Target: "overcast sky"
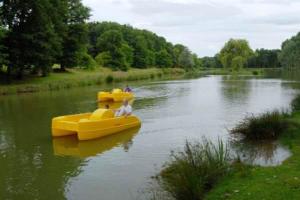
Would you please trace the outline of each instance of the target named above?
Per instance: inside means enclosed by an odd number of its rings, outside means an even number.
[[[147,29],[165,37],[169,41],[175,43],[181,43],[187,46],[194,52],[201,56],[211,56],[218,52],[227,40],[231,38],[244,38],[248,40],[252,48],[280,48],[281,42],[300,31],[300,0],[83,0],[84,4],[88,6],[92,9],[91,21],[114,21],[123,24],[129,24],[135,27],[140,28]]]

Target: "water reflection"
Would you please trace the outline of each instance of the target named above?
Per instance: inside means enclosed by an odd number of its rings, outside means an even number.
[[[291,155],[290,151],[288,149],[277,142],[273,141],[250,142],[248,142],[241,140],[243,141],[232,141],[231,146],[236,155],[245,163],[247,164],[265,166],[274,166],[279,165]]]
[[[77,136],[59,137],[53,138],[52,142],[53,146],[54,154],[60,156],[73,156],[82,158],[86,158],[92,156],[98,155],[110,150],[118,146],[123,146],[124,151],[128,151],[131,146],[132,146],[133,142],[132,143],[133,138],[138,132],[140,128],[135,128],[133,129],[127,130],[114,135],[112,135],[94,140],[86,141],[78,141]]]
[[[248,97],[249,99],[249,95],[251,92],[251,82],[249,81],[249,77],[243,77],[227,76],[223,76],[222,79],[222,91],[223,97],[227,100],[225,101],[231,104],[231,105],[236,104],[234,105],[239,104],[247,102]]]

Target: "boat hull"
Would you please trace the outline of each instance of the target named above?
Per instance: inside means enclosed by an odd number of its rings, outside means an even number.
[[[87,114],[72,115],[59,117],[52,119],[52,135],[56,137],[59,136],[65,136],[69,135],[76,134],[79,140],[89,140],[103,137],[109,135],[117,133],[131,128],[140,126],[141,124],[140,120],[136,116],[120,117],[115,117],[106,119],[94,120],[89,120],[91,113],[85,113]]]

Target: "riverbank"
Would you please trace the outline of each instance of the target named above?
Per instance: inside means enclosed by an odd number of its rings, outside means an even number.
[[[250,115],[246,117],[230,131],[233,137],[226,145],[220,140],[218,144],[214,144],[205,140],[201,143],[191,143],[187,141],[184,150],[179,152],[171,153],[171,159],[164,164],[161,170],[154,179],[158,184],[160,188],[155,191],[164,191],[160,193],[172,199],[206,199],[210,200],[219,199],[245,200],[256,199],[268,199],[272,200],[289,199],[300,199],[300,98],[300,94],[291,102],[291,111],[278,111],[266,112],[256,116]],[[251,155],[256,154],[255,148],[263,145],[274,145],[274,143],[283,145],[290,150],[290,157],[285,160],[283,159],[287,157],[282,157],[282,163],[266,166],[259,166],[245,160],[249,154]],[[277,150],[276,146],[258,154],[266,154],[265,159],[273,159],[273,156],[282,156]],[[228,144],[233,151],[229,154]],[[249,145],[253,147],[248,149]]]
[[[267,200],[270,199],[274,200],[289,199],[300,199],[300,129],[300,112],[293,114],[289,120],[291,120],[299,125],[291,132],[293,133],[282,137],[279,140],[282,144],[288,146],[292,154],[292,156],[283,162],[281,165],[273,167],[263,167],[257,166],[249,167],[246,172],[241,175],[241,173],[235,173],[226,177],[207,194],[206,199],[210,200],[217,199],[245,200],[256,199],[263,199]]]
[[[265,73],[265,69],[263,68],[244,68],[238,71],[232,71],[231,69],[223,68],[210,68],[208,69],[202,69],[201,72],[206,75],[236,75],[251,76],[255,75],[256,76],[263,76]]]
[[[264,69],[243,69],[238,72],[233,72],[228,69],[219,68],[207,69],[202,69],[195,71],[186,71],[181,68],[165,68],[163,69],[159,68],[137,69],[131,69],[126,72],[120,71],[112,71],[107,68],[99,68],[95,70],[70,69],[65,72],[54,72],[46,77],[29,77],[23,80],[18,81],[14,81],[10,84],[0,84],[0,95],[8,95],[24,93],[31,93],[43,91],[49,91],[95,85],[108,84],[120,82],[126,82],[151,79],[174,79],[188,77],[195,77],[209,75],[229,75],[256,76],[264,76]]]
[[[127,82],[141,80],[153,79],[178,78],[185,76],[188,73],[184,70],[179,68],[170,68],[160,69],[156,68],[142,69],[131,69],[126,72],[118,71],[112,71],[106,68],[98,68],[100,69],[89,71],[90,70],[71,69],[66,72],[62,72],[52,73],[46,77],[33,77],[29,78],[19,81],[15,81],[8,85],[0,85],[0,95],[7,95],[25,93],[30,93],[44,91],[49,91],[79,87],[95,85],[107,84],[119,82]]]

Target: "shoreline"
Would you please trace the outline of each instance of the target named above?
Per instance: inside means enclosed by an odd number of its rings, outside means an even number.
[[[13,95],[27,93],[35,93],[43,91],[55,91],[57,90],[96,85],[109,84],[123,82],[127,82],[143,80],[147,80],[177,79],[188,77],[198,77],[208,75],[236,75],[259,76],[264,75],[264,69],[244,69],[238,72],[231,72],[230,70],[221,68],[205,69],[200,69],[197,71],[186,71],[181,68],[158,68],[136,69],[131,69],[126,72],[120,71],[112,71],[107,68],[98,68],[100,69],[92,70],[70,69],[65,72],[56,72],[52,73],[47,77],[33,77],[18,81],[15,81],[11,84],[0,84],[0,96]]]
[[[206,200],[215,199],[230,199],[234,200],[253,199],[300,199],[300,173],[299,169],[300,163],[300,113],[296,111],[289,119],[297,124],[297,127],[293,130],[292,135],[279,137],[279,143],[287,147],[291,151],[291,156],[284,161],[280,165],[264,167],[265,166],[246,166],[245,164],[244,174],[238,173],[231,174],[225,177],[209,192],[205,198]]]
[[[48,77],[33,77],[33,78],[20,81],[15,81],[14,83],[5,85],[0,85],[0,96],[4,96],[20,94],[27,93],[35,93],[45,91],[54,91],[63,89],[67,89],[79,87],[83,87],[96,85],[109,84],[123,82],[129,82],[133,81],[172,78],[178,78],[183,77],[189,73],[184,70],[179,68],[169,68],[161,69],[157,68],[139,69],[131,69],[126,72],[118,71],[112,71],[103,67],[98,70],[92,70],[94,71],[75,69],[69,70],[66,72],[53,73]]]

